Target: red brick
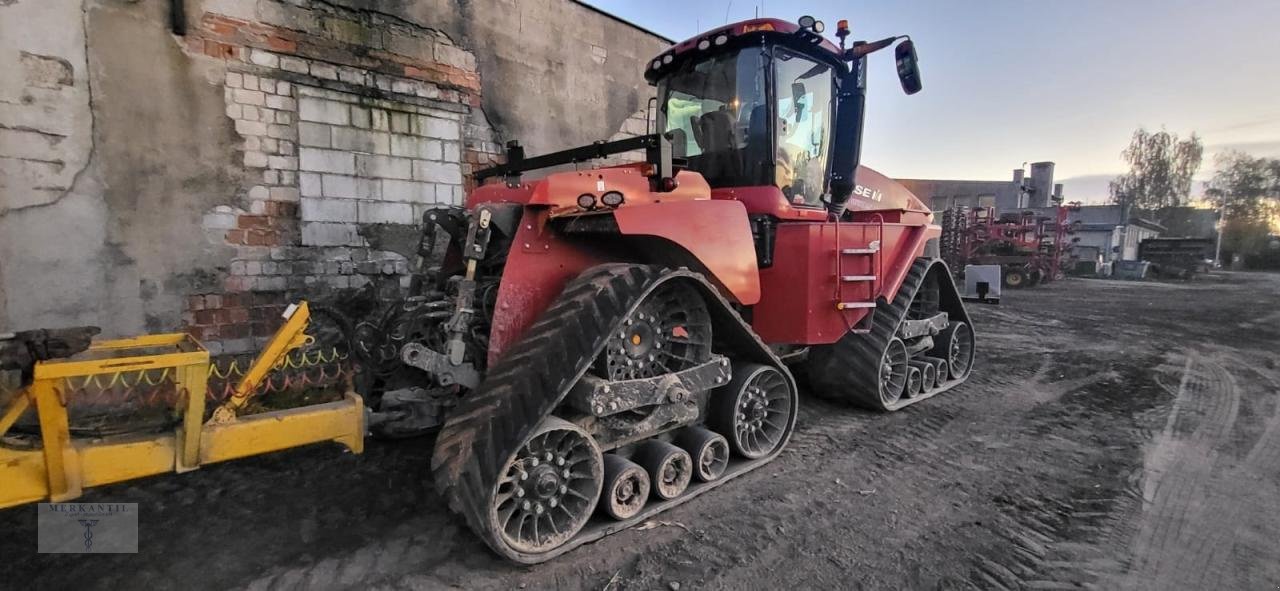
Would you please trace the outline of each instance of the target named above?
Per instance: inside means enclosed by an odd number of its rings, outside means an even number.
[[[270,224],[268,217],[264,215],[240,215],[238,218],[238,226],[245,229],[256,228],[268,228]]]
[[[204,310],[205,306],[204,297],[199,295],[188,296],[188,309],[194,311]]]
[[[260,230],[249,230],[245,238],[245,244],[252,246],[270,246],[278,244],[276,232]]]
[[[277,36],[269,36],[266,40],[267,47],[274,51],[288,53],[295,53],[297,50],[297,44],[295,41]]]
[[[218,310],[210,310],[206,309],[195,312],[195,324],[200,325],[213,325],[219,322]]]
[[[247,324],[225,324],[218,327],[221,338],[228,339],[233,339],[244,338],[250,336],[250,326]]]
[[[282,300],[283,302],[283,293],[277,292],[259,292],[254,294],[253,302],[254,306],[264,306],[279,305]]]
[[[243,230],[229,230],[226,234],[226,242],[233,244],[245,244],[246,232]]]
[[[233,308],[227,310],[228,314],[228,322],[235,323],[247,323],[250,318],[249,310],[245,308]]]

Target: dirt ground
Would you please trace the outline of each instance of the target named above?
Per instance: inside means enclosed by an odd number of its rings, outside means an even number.
[[[972,306],[979,337],[977,369],[966,385],[900,413],[877,415],[805,397],[796,437],[777,461],[638,528],[614,535],[538,567],[517,567],[498,560],[446,509],[426,479],[431,441],[371,442],[362,457],[323,446],[93,490],[82,501],[140,503],[139,555],[36,555],[35,507],[0,510],[0,588],[94,589],[349,588],[779,589],[788,588],[946,589],[1280,589],[1280,275],[1222,274],[1188,283],[1141,283],[1077,279],[1008,294],[1000,306]]]

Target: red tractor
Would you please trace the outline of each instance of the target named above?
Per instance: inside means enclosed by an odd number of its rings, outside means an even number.
[[[806,16],[797,23],[762,18],[725,26],[675,45],[651,61],[645,76],[657,89],[657,133],[530,158],[511,142],[505,164],[479,172],[465,207],[433,209],[425,215],[422,253],[447,243],[445,262],[414,282],[414,295],[374,321],[355,327],[357,350],[383,376],[373,418],[383,433],[406,433],[441,423],[432,463],[435,481],[450,505],[495,552],[517,562],[536,563],[654,516],[774,459],[789,441],[800,405],[794,371],[804,371],[813,393],[882,411],[893,411],[948,390],[967,379],[974,358],[974,331],[946,266],[937,256],[930,210],[906,189],[875,171],[859,167],[867,56],[902,38],[844,44],[849,29],[841,22],[838,45],[822,37],[822,24]],[[646,150],[645,162],[523,178],[529,172],[633,151]],[[913,45],[908,39],[896,46],[897,72],[908,95],[921,87]]]

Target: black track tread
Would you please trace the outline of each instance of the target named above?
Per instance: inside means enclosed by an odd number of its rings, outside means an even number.
[[[968,375],[958,380],[950,380],[945,384],[921,395],[909,398],[905,394],[893,405],[885,405],[879,398],[878,389],[880,360],[890,341],[895,335],[925,279],[932,272],[940,277],[941,301],[951,320],[961,320],[972,325],[945,263],[935,258],[921,257],[916,259],[891,302],[880,298],[875,310],[870,331],[866,333],[849,333],[832,345],[816,347],[811,351],[807,366],[811,390],[821,397],[847,401],[864,408],[881,411],[895,410],[942,392],[964,382]]]
[[[488,498],[504,467],[544,417],[550,416],[576,381],[581,378],[605,346],[609,333],[620,328],[624,319],[657,285],[676,279],[691,281],[699,290],[712,314],[717,346],[724,353],[778,367],[795,387],[790,373],[725,300],[701,275],[683,269],[674,271],[651,266],[615,263],[592,267],[568,284],[560,296],[491,369],[479,387],[461,400],[439,433],[431,462],[435,482],[453,510],[462,514],[470,527],[498,554],[520,563],[540,563],[577,545],[569,543],[540,555],[522,554],[508,547],[488,525]]]

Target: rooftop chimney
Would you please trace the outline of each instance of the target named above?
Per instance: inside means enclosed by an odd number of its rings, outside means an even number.
[[[1053,179],[1054,173],[1054,162],[1037,162],[1031,164],[1031,191],[1027,206],[1033,208],[1049,207],[1054,187]]]

